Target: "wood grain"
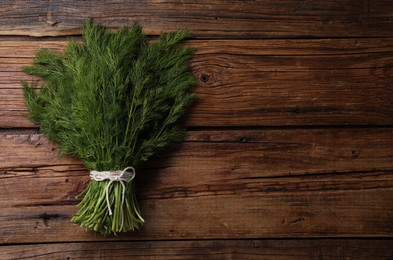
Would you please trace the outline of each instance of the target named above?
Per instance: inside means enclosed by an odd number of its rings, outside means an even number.
[[[328,37],[364,37],[393,36],[392,27],[393,17],[390,11],[393,6],[392,2],[388,0],[375,0],[365,1],[361,0],[297,1],[286,0],[282,1],[269,0],[247,1],[237,0],[228,2],[224,0],[214,1],[202,0],[197,2],[189,0],[176,1],[172,0],[120,1],[112,1],[99,2],[64,0],[41,1],[18,1],[7,0],[2,1],[0,27],[0,35],[59,36],[77,34],[81,23],[88,18],[95,18],[107,25],[113,27],[128,25],[133,21],[140,23],[149,34],[158,34],[164,31],[170,31],[181,27],[188,28],[196,37],[223,38],[249,38]]]
[[[76,159],[55,157],[56,148],[38,134],[5,134],[0,137],[0,144],[6,152],[0,152],[0,157],[5,159],[0,163],[1,179],[4,188],[0,190],[0,243],[26,243],[105,240],[117,239],[130,240],[143,238],[150,240],[219,238],[320,237],[392,237],[393,202],[389,199],[393,194],[393,149],[393,129],[353,129],[233,131],[191,131],[186,141],[162,157],[137,170],[138,196],[146,224],[140,231],[116,237],[101,238],[98,234],[84,231],[68,221],[76,210],[76,195],[82,191],[88,178],[87,173]]]
[[[36,259],[79,259],[83,258],[90,259],[184,259],[248,259],[265,260],[312,259],[388,259],[393,255],[393,243],[391,240],[351,239],[346,240],[342,239],[316,239],[314,240],[218,240],[174,241],[119,242],[95,243],[65,243],[30,245],[19,245],[4,247],[1,248],[0,255],[0,259],[19,259],[23,258]]]
[[[177,181],[170,177],[175,169],[181,171],[204,172],[211,172],[200,177],[216,176],[213,172],[223,172],[229,175],[235,173],[251,178],[262,174],[266,177],[271,177],[314,174],[343,173],[393,170],[393,130],[389,128],[371,128],[355,129],[333,128],[326,129],[251,130],[205,131],[190,131],[185,142],[173,149],[172,153],[162,155],[154,161],[144,167],[148,169],[161,167],[160,171],[165,175],[168,181]],[[66,171],[74,169],[81,169],[79,161],[73,158],[56,156],[58,149],[56,145],[49,143],[41,134],[33,133],[18,134],[11,131],[0,134],[0,146],[4,149],[0,149],[0,169],[11,169],[5,176],[12,173],[12,169],[25,168],[37,171],[44,167],[60,167],[57,171]],[[190,182],[195,184],[195,179]]]
[[[192,69],[199,82],[197,89],[198,98],[187,115],[185,123],[189,126],[282,126],[305,125],[393,125],[393,88],[393,38],[385,39],[342,39],[320,40],[208,40],[190,41],[186,44],[198,48],[192,63]],[[10,128],[17,127],[36,127],[26,119],[27,113],[22,96],[20,80],[33,80],[33,78],[22,73],[21,68],[31,63],[35,50],[42,47],[62,49],[66,42],[59,40],[38,40],[34,41],[11,40],[2,42],[0,49],[0,127]]]
[[[2,0],[0,9],[0,259],[274,259],[391,259],[393,255],[393,72],[393,0],[315,0],[195,1],[187,0],[97,1],[53,0],[21,1]],[[27,113],[19,82],[39,80],[22,73],[21,67],[31,64],[35,50],[42,48],[63,49],[69,35],[81,40],[79,28],[87,18],[94,18],[113,29],[137,21],[150,37],[180,28],[189,28],[194,38],[185,43],[198,49],[190,66],[198,81],[197,99],[182,122],[191,129],[185,141],[173,147],[137,170],[137,194],[146,223],[139,231],[108,237],[85,231],[70,222],[80,198],[75,197],[86,187],[88,173],[77,158],[57,157],[58,147],[50,143],[39,133],[36,125],[26,119]]]

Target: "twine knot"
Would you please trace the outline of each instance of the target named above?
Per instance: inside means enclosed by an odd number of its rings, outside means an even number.
[[[110,215],[112,215],[112,212],[109,199],[109,189],[113,182],[117,181],[118,183],[119,181],[122,186],[122,200],[121,205],[123,206],[125,198],[125,183],[127,183],[133,180],[135,176],[135,169],[132,167],[127,167],[123,170],[113,171],[90,171],[90,177],[92,180],[99,181],[109,180],[109,181],[106,187],[106,198],[109,214]]]

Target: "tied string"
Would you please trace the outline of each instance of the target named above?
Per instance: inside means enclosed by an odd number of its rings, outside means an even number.
[[[135,169],[132,167],[127,167],[123,170],[115,171],[90,171],[90,177],[92,180],[99,181],[109,180],[109,181],[106,187],[106,198],[109,214],[110,215],[112,215],[112,212],[109,199],[109,189],[113,182],[118,181],[122,186],[122,200],[121,205],[123,206],[125,198],[125,183],[127,183],[133,180],[135,176]]]

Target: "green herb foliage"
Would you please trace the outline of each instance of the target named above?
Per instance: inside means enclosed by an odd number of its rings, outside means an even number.
[[[23,69],[26,73],[44,78],[40,92],[35,91],[36,84],[23,82],[24,95],[32,120],[38,122],[43,133],[51,140],[59,144],[61,149],[60,153],[75,156],[81,159],[89,170],[120,170],[128,166],[136,167],[172,142],[183,140],[185,128],[175,124],[194,95],[189,91],[195,84],[195,79],[189,69],[189,60],[194,50],[177,44],[189,36],[188,31],[182,30],[164,35],[157,40],[151,42],[147,40],[140,26],[135,24],[128,28],[122,28],[112,33],[91,19],[83,25],[82,32],[84,42],[70,41],[63,52],[42,49],[37,52],[33,65]],[[78,213],[74,216],[73,221],[88,229],[93,229],[105,234],[129,231],[143,224],[135,198],[133,182],[127,183],[125,203],[121,204],[122,185],[115,181],[109,188],[110,201],[114,214],[109,216],[105,198],[105,191],[108,181],[91,181],[87,188]]]

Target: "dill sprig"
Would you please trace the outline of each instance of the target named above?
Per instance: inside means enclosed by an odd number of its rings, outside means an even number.
[[[177,45],[190,35],[185,29],[166,34],[154,41],[148,41],[140,26],[134,23],[130,28],[121,28],[114,32],[110,32],[103,26],[90,19],[82,28],[83,42],[70,40],[63,52],[46,49],[41,49],[37,53],[32,66],[24,68],[25,73],[43,78],[41,90],[37,92],[35,83],[22,82],[26,103],[30,112],[29,118],[38,123],[46,137],[60,145],[60,154],[76,156],[81,159],[88,170],[109,171],[121,170],[128,166],[136,167],[173,142],[183,140],[185,133],[185,128],[175,123],[184,113],[187,105],[194,95],[190,90],[195,84],[195,79],[189,68],[189,61],[194,49]],[[126,184],[125,204],[121,205],[122,195],[122,185],[115,181],[109,188],[109,201],[114,215],[109,215],[105,198],[107,181],[90,181],[80,205],[80,209],[72,219],[76,223],[85,228],[95,230],[105,234],[124,232],[138,228],[143,222],[135,196],[133,181]]]

